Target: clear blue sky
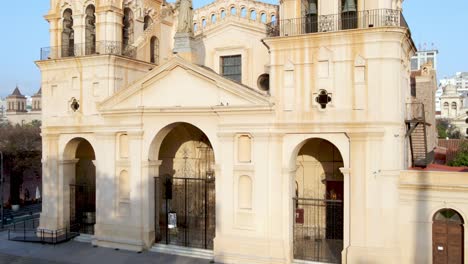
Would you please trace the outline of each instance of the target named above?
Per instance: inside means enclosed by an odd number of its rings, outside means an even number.
[[[0,98],[8,95],[14,88],[18,84],[23,94],[33,95],[40,87],[40,73],[34,63],[39,57],[41,48],[49,45],[48,23],[42,17],[49,9],[49,0],[15,0],[13,1],[3,1],[2,6],[3,11],[0,17],[0,23],[3,29],[3,36],[0,42],[1,61],[0,68]],[[411,28],[414,41],[417,46],[427,43],[429,48],[432,42],[439,50],[438,78],[449,76],[458,71],[468,71],[468,0],[462,0],[439,1],[433,0],[406,0],[403,7],[405,16]],[[195,8],[210,2],[210,0],[193,0]],[[277,0],[270,0],[264,2],[277,3]]]

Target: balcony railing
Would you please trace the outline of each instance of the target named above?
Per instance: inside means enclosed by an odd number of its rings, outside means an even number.
[[[58,59],[70,57],[77,57],[93,55],[118,55],[132,58],[136,58],[136,47],[130,45],[126,45],[121,42],[111,41],[102,41],[94,43],[96,44],[91,43],[86,43],[78,44],[66,45],[51,47],[46,47],[41,49],[41,60]]]
[[[400,10],[386,9],[376,9],[357,12],[345,12],[340,14],[326,15],[307,15],[306,17],[280,20],[267,24],[267,33],[268,37],[289,36],[325,32],[333,32],[352,29],[361,29],[381,27],[400,27],[409,28]]]

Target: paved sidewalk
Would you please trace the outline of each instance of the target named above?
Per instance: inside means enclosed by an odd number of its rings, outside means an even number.
[[[0,264],[108,264],[151,264],[155,263],[168,264],[210,264],[210,260],[190,258],[149,252],[139,253],[120,250],[120,251],[104,248],[94,248],[91,244],[72,241],[56,245],[44,245],[36,243],[17,242],[8,240],[8,232],[0,232]]]

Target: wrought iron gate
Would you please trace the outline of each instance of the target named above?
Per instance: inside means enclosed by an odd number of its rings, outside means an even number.
[[[73,232],[77,232],[87,234],[94,234],[95,214],[96,210],[95,201],[95,187],[93,186],[70,184],[70,230]]]
[[[194,248],[213,249],[213,241],[215,234],[215,184],[214,179],[189,178],[155,177],[156,215],[156,242]]]
[[[343,201],[339,200],[330,200],[307,198],[293,198],[295,215],[293,231],[294,233],[294,258],[304,260],[332,263],[341,263],[341,252],[343,248]]]

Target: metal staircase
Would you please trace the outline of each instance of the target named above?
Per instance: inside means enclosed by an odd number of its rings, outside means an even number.
[[[409,103],[406,110],[407,112],[407,116],[405,121],[407,129],[406,137],[409,138],[412,160],[412,167],[420,167],[425,168],[429,164],[431,159],[429,154],[427,150],[428,143],[427,142],[427,126],[430,126],[430,123],[426,123],[425,116],[424,105],[421,103]]]

